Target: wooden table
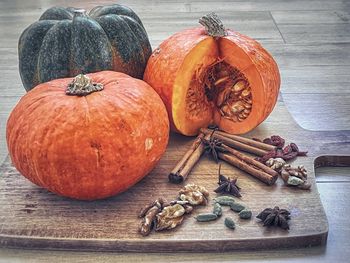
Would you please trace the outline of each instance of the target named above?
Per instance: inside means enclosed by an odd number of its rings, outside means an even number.
[[[227,26],[246,34],[260,41],[275,57],[280,67],[282,78],[282,97],[296,121],[305,129],[318,130],[350,130],[350,124],[350,42],[350,2],[345,0],[326,1],[322,0],[304,1],[299,0],[287,1],[283,0],[269,1],[250,0],[244,1],[211,1],[205,0],[197,1],[175,0],[142,1],[128,0],[121,2],[131,7],[141,16],[154,48],[165,38],[184,28],[196,25],[196,21],[202,14],[214,11],[220,15]],[[331,260],[346,261],[350,255],[350,229],[348,225],[350,210],[350,187],[349,168],[325,168],[318,169],[318,187],[328,218],[330,227],[327,247],[321,247],[287,250],[237,252],[218,254],[182,254],[178,253],[158,254],[105,253],[45,251],[23,251],[12,249],[0,249],[0,262],[45,262],[49,261],[68,262],[78,262],[150,261],[154,262],[175,261],[198,261],[269,260],[308,261]],[[67,5],[89,9],[97,4],[110,3],[115,1],[59,1],[47,0],[37,1],[3,0],[0,4],[0,70],[2,78],[2,92],[0,96],[0,162],[7,156],[5,137],[5,128],[8,114],[24,91],[18,74],[17,41],[22,30],[38,18],[45,9],[53,5]],[[350,147],[348,143],[343,146],[348,148],[350,154]]]

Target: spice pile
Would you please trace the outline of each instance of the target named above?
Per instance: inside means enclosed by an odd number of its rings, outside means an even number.
[[[300,151],[298,147],[295,143],[291,143],[285,147],[285,140],[279,136],[274,135],[261,141],[256,138],[252,139],[230,134],[213,128],[202,128],[200,133],[184,156],[169,174],[169,181],[173,183],[181,183],[187,178],[191,170],[205,152],[212,156],[216,162],[222,160],[242,170],[270,186],[275,183],[280,174],[286,185],[291,186],[296,186],[301,189],[310,189],[311,184],[307,182],[307,173],[305,168],[299,169],[300,166],[295,168],[285,163],[299,156],[306,156],[307,152]],[[219,187],[215,192],[231,192],[232,195],[237,195],[237,190],[231,187],[231,183],[222,178],[221,183],[219,178]],[[253,158],[248,155],[241,152],[242,151],[259,157]]]
[[[285,139],[275,135],[262,141],[229,134],[218,130],[214,127],[203,128],[188,150],[169,175],[169,181],[173,183],[180,183],[185,181],[194,166],[205,152],[213,157],[216,162],[222,160],[244,171],[268,185],[274,184],[280,175],[287,186],[294,186],[304,190],[310,189],[311,185],[307,180],[307,171],[303,166],[293,167],[285,162],[300,156],[306,156],[307,152],[301,152],[295,142],[285,146]],[[209,192],[204,188],[194,184],[188,184],[180,190],[177,199],[168,203],[165,199],[159,198],[141,210],[139,217],[143,218],[140,227],[140,233],[145,236],[149,234],[153,228],[158,231],[174,228],[182,223],[185,215],[190,214],[196,205],[207,205]],[[221,174],[221,163],[218,172],[218,185],[214,192],[225,195],[215,197],[212,212],[199,214],[194,218],[199,222],[216,221],[223,213],[222,206],[229,206],[232,211],[237,212],[240,219],[248,219],[252,218],[252,212],[242,204],[235,201],[234,197],[241,198],[240,188],[237,184],[237,178],[230,178]],[[263,222],[263,226],[276,226],[285,230],[289,229],[290,212],[276,206],[272,208],[267,208],[255,216]],[[231,229],[235,229],[235,221],[230,217],[226,217],[224,221],[225,226]],[[255,159],[251,155],[257,156]]]
[[[153,229],[159,231],[172,229],[182,224],[186,214],[190,214],[193,210],[195,206],[202,205],[207,205],[209,194],[208,190],[203,187],[193,184],[188,184],[178,191],[178,199],[168,202],[163,198],[159,198],[149,204],[140,211],[139,216],[142,220],[138,231],[144,236],[149,235]],[[225,195],[214,197],[213,211],[209,213],[204,213],[198,214],[195,218],[197,222],[207,222],[214,221],[221,217],[223,213],[222,206],[229,206],[231,210],[237,213],[240,219],[251,219],[252,215],[252,211],[248,209],[245,205],[235,201],[234,197]],[[266,208],[256,217],[262,220],[265,226],[278,226],[284,229],[289,229],[288,221],[290,218],[290,214],[287,210],[276,207],[274,209]],[[237,179],[231,180],[220,173],[220,165],[219,167],[219,184],[227,186],[219,193],[228,193],[232,194],[231,189],[235,189],[235,196],[240,198],[239,188],[236,184]],[[226,217],[223,224],[230,229],[235,229],[236,225],[232,217]],[[218,192],[220,187],[213,191]]]
[[[194,218],[199,222],[206,222],[213,221],[219,218],[223,213],[222,206],[229,206],[231,210],[237,213],[240,219],[250,219],[252,216],[252,211],[244,205],[240,203],[235,201],[234,197],[225,195],[223,195],[214,198],[213,212],[209,213],[202,213]],[[280,209],[276,206],[274,209],[268,208],[265,209],[255,217],[263,221],[263,226],[271,226],[280,227],[285,230],[288,230],[289,228],[288,220],[290,219],[290,212],[285,209]],[[224,221],[225,226],[231,229],[235,229],[236,225],[232,217],[226,217]],[[220,177],[224,177],[219,173],[219,181]]]

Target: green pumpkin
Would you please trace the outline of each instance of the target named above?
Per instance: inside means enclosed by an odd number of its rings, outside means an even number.
[[[99,6],[93,9],[87,14],[81,9],[54,7],[45,11],[38,21],[29,26],[20,36],[18,49],[20,74],[24,87],[28,91],[37,85],[57,78],[72,77],[77,75],[105,70],[112,70],[122,72],[136,78],[142,79],[144,70],[148,59],[152,51],[148,37],[140,19],[130,8],[121,5],[116,4],[105,6]]]

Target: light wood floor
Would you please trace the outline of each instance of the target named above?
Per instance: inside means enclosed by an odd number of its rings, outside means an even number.
[[[132,7],[140,16],[148,32],[153,47],[157,46],[161,41],[175,32],[188,27],[196,26],[199,16],[212,11],[218,12],[227,27],[237,30],[258,40],[273,54],[279,65],[282,77],[282,97],[296,121],[305,129],[318,130],[350,130],[350,0],[239,0],[235,1],[183,0],[158,0],[148,1],[124,0],[118,2]],[[279,261],[286,258],[290,261],[309,261],[329,260],[347,261],[350,255],[350,229],[348,223],[350,212],[350,168],[320,168],[319,172],[318,187],[330,222],[330,232],[327,246],[309,249],[251,252],[240,252],[220,254],[131,254],[25,251],[0,249],[0,262],[18,261],[23,262],[87,262],[144,261],[160,262],[166,261],[213,261],[252,260]],[[96,5],[115,2],[117,1],[49,0],[0,0],[0,75],[2,81],[0,99],[0,162],[6,155],[5,128],[8,115],[24,91],[18,74],[17,43],[20,34],[26,26],[35,21],[46,8],[56,5],[80,7],[89,9]]]

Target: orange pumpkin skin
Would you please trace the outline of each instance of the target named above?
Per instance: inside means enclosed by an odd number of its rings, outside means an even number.
[[[200,128],[212,124],[218,125],[220,129],[233,134],[243,134],[253,129],[266,119],[273,109],[276,103],[280,86],[280,76],[277,64],[269,53],[256,41],[246,36],[232,30],[226,30],[226,36],[216,37],[209,36],[203,26],[178,32],[160,44],[150,57],[144,75],[144,80],[156,90],[166,105],[172,130],[187,135],[194,135],[198,133]],[[202,68],[218,61],[222,60],[242,72],[248,80],[251,86],[253,105],[250,115],[244,121],[235,123],[222,117],[214,106],[210,111],[203,110],[202,116],[196,118],[187,118],[183,104],[184,96],[180,93],[186,93],[189,85],[188,80],[183,75],[193,76]]]
[[[160,98],[148,84],[124,74],[110,71],[88,74],[92,81],[104,84],[104,89],[85,96],[69,96],[65,94],[65,89],[72,78],[60,79],[41,84],[26,94],[19,102],[11,113],[7,123],[7,142],[11,160],[20,173],[34,183],[60,195],[77,199],[86,200],[100,199],[115,195],[124,191],[140,180],[153,169],[166,149],[169,133],[169,126],[167,112]]]

